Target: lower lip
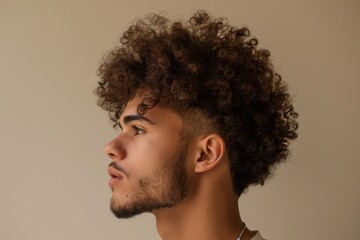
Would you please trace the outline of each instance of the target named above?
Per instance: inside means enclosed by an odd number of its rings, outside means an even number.
[[[121,177],[117,177],[115,178],[111,178],[108,183],[109,186],[112,187],[119,183],[122,179]]]

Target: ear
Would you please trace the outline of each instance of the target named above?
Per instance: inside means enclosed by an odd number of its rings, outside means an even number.
[[[208,171],[212,169],[218,165],[221,161],[223,158],[225,150],[225,143],[223,139],[223,138],[216,134],[211,134],[200,140],[199,145],[200,143],[199,153],[195,163],[195,167],[194,170],[196,173],[200,173]]]

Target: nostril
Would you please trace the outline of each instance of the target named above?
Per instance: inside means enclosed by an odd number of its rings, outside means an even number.
[[[105,145],[104,150],[105,154],[108,156],[113,160],[122,160],[125,156],[125,150],[123,145],[119,138],[116,138],[114,139]]]
[[[114,156],[113,150],[114,150],[112,145],[110,141],[109,143],[105,145],[104,149],[104,153],[109,156],[111,157]]]

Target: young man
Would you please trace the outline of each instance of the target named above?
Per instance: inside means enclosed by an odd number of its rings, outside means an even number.
[[[100,82],[96,91],[99,105],[108,111],[111,119],[121,128],[120,134],[105,146],[105,152],[112,160],[107,171],[111,177],[109,184],[112,190],[111,209],[117,218],[128,218],[144,212],[152,212],[155,216],[159,234],[163,240],[208,240],[263,239],[257,231],[250,231],[240,217],[237,198],[251,185],[264,183],[276,165],[287,158],[289,141],[296,138],[297,114],[293,109],[287,89],[280,77],[274,70],[269,59],[270,51],[257,49],[257,39],[249,37],[249,29],[232,27],[223,19],[212,19],[205,11],[199,11],[187,22],[171,21],[159,15],[152,15],[138,21],[125,32],[120,41],[122,45],[110,52],[99,69]]]

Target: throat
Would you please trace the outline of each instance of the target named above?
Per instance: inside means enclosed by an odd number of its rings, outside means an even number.
[[[167,208],[159,209],[153,212],[156,218],[157,229],[160,235],[162,240],[182,240],[186,239],[209,240],[223,240],[225,239],[234,240],[238,238],[244,225],[240,217],[237,200],[230,204],[223,204],[216,203],[212,204],[208,202],[201,201],[197,202],[193,200],[185,200],[171,208]]]

